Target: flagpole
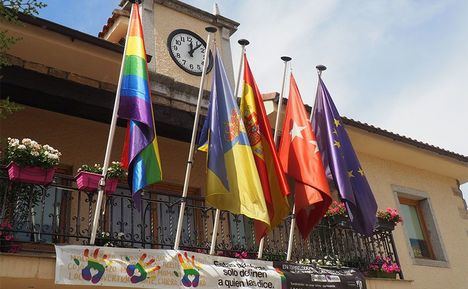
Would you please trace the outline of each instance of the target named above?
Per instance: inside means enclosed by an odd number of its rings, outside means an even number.
[[[278,134],[279,128],[279,123],[281,112],[284,94],[284,91],[287,74],[287,70],[288,62],[293,58],[286,56],[282,56],[281,59],[283,60],[284,64],[284,69],[281,93],[279,97],[278,104],[276,119],[275,123],[274,136],[274,141],[276,147],[278,145],[279,133]],[[261,237],[263,238],[260,240],[259,247],[257,257],[259,259],[261,259],[263,255],[265,237]]]
[[[278,145],[279,137],[279,126],[283,101],[284,95],[284,90],[285,86],[287,69],[287,65],[291,58],[287,56],[280,57],[285,63],[283,80],[281,94],[279,98],[278,106],[277,111],[277,115],[275,125],[274,137],[275,145]],[[295,222],[295,217],[296,207],[294,202],[291,217],[291,223],[288,242],[287,255],[286,261],[290,261],[292,251],[292,247],[294,238]]]
[[[326,66],[322,65],[317,65],[316,67],[319,79],[321,79],[322,72],[326,70],[327,68]],[[311,110],[310,117],[310,122],[312,122],[312,117],[313,115]]]
[[[284,64],[284,69],[281,93],[279,97],[275,124],[274,135],[274,141],[276,146],[278,145],[279,133],[279,126],[281,114],[282,106],[284,95],[284,91],[287,74],[287,69],[288,63],[292,58],[288,56],[282,56],[281,59],[283,60]]]
[[[212,34],[216,32],[218,28],[212,27],[206,27],[205,29],[208,33],[204,58],[204,63],[200,81],[200,85],[197,102],[190,146],[186,169],[184,184],[179,215],[177,229],[174,244],[174,250],[178,250],[179,248],[181,234],[186,203],[186,199],[188,191],[191,171],[193,164],[193,158],[195,146],[196,137],[200,113],[201,102],[203,95],[203,86],[206,75],[206,73],[210,52],[210,46]]]
[[[286,261],[290,261],[291,260],[292,248],[294,237],[295,225],[295,221],[296,215],[295,217],[296,209],[295,203],[292,210],[291,219],[291,223],[289,236],[288,245],[287,256]]]
[[[234,94],[234,98],[237,98],[238,96],[239,89],[241,80],[241,75],[243,63],[243,58],[245,51],[245,46],[249,45],[249,41],[245,39],[241,39],[237,41],[241,46],[241,54],[237,81]],[[213,228],[212,237],[211,241],[209,254],[214,255],[216,247],[216,243],[219,223],[220,211],[219,209],[216,209],[215,218]]]
[[[119,106],[120,100],[120,92],[124,66],[125,54],[127,47],[128,37],[126,37],[126,41],[125,46],[122,57],[121,66],[117,87],[112,117],[109,132],[107,143],[105,156],[103,165],[101,178],[99,184],[98,190],[98,194],[92,227],[91,235],[89,244],[94,246],[96,237],[102,203],[104,195],[104,191],[106,183],[106,177],[110,161],[111,152],[116,128],[117,118],[117,114]],[[134,13],[132,4],[129,19],[129,24],[127,28],[127,35],[129,34],[130,26],[130,21]]]

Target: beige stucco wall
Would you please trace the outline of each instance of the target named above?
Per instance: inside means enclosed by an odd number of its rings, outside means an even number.
[[[116,84],[118,79],[121,59],[121,54],[102,48],[53,32],[29,24],[15,25],[5,23],[1,23],[2,29],[8,30],[10,35],[22,38],[8,51],[13,55],[29,62],[44,64],[44,65],[99,81],[103,82]]]

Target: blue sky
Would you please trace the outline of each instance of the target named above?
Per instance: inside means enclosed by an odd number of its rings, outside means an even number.
[[[313,1],[226,0],[218,2],[222,14],[241,23],[239,30],[232,36],[235,68],[239,59],[239,50],[236,43],[239,38],[248,38],[251,42],[248,52],[252,68],[262,91],[280,91],[282,66],[279,56],[286,54],[293,57],[292,68],[306,103],[312,104],[316,86],[315,65],[321,63],[328,66],[324,79],[342,115],[365,122],[463,154],[468,156],[468,122],[466,116],[468,109],[468,19],[468,1],[447,0],[443,1],[393,0],[369,1],[347,1],[343,0]],[[94,1],[90,0],[72,1],[49,0],[46,7],[39,13],[42,17],[96,36],[121,0]],[[188,3],[208,11],[212,10],[212,1],[193,0]],[[468,184],[462,188],[468,200]]]

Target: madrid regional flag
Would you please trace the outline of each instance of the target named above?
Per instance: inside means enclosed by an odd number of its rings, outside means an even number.
[[[298,228],[304,240],[309,235],[313,228],[322,218],[329,206],[332,200],[319,149],[315,136],[308,118],[295,80],[291,73],[290,90],[280,145],[279,152],[280,159],[286,174],[295,179],[295,194],[296,218]]]

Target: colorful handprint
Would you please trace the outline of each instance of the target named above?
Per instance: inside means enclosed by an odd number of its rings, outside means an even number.
[[[199,269],[201,269],[201,266],[195,262],[195,258],[193,255],[190,259],[188,256],[186,251],[183,257],[183,255],[179,253],[178,256],[179,262],[184,272],[184,275],[181,280],[182,284],[186,287],[194,287],[194,288],[198,286],[200,280],[200,276]]]
[[[130,279],[131,283],[138,283],[143,281],[149,278],[149,274],[158,270],[162,267],[158,266],[155,266],[151,267],[151,266],[155,261],[155,259],[151,259],[146,263],[144,263],[145,260],[147,256],[147,254],[143,253],[145,254],[142,254],[137,264],[129,264],[126,269],[127,273],[131,278]],[[127,261],[130,261],[129,257],[125,257]]]
[[[108,259],[108,255],[104,255],[101,257],[99,257],[99,248],[96,248],[93,253],[92,258],[89,254],[89,249],[85,249],[83,253],[84,258],[87,259],[87,263],[86,267],[82,269],[82,278],[87,281],[91,281],[94,284],[98,283],[101,279],[104,274],[105,270],[109,265],[111,263]],[[80,261],[78,259],[74,259],[74,262],[78,265],[80,265]]]

